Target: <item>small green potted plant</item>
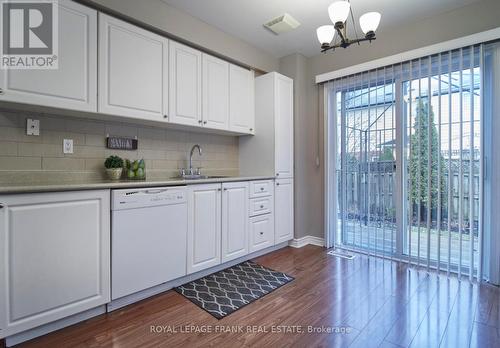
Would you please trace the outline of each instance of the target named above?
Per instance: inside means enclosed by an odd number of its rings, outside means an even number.
[[[121,178],[123,169],[124,163],[123,159],[118,156],[109,156],[105,161],[104,165],[105,167],[106,172],[108,176],[111,180],[118,180]]]

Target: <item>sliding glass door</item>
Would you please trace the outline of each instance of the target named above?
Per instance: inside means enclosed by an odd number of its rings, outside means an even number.
[[[405,125],[405,147],[406,201],[408,213],[408,218],[405,231],[404,253],[427,266],[431,265],[449,270],[474,274],[477,270],[478,235],[479,229],[481,134],[480,111],[481,97],[479,60],[480,56],[479,47],[471,47],[410,62],[408,67],[415,75],[402,82],[402,96]]]
[[[426,267],[467,274],[472,278],[480,272],[479,240],[481,236],[482,198],[482,134],[481,111],[482,93],[481,62],[482,46],[473,46],[358,74],[333,81],[329,87],[330,106],[336,121],[337,232],[335,243],[345,248],[401,259]]]
[[[395,252],[396,244],[396,216],[394,190],[396,171],[396,153],[395,140],[396,134],[395,111],[395,83],[391,81],[375,81],[370,84],[369,73],[358,77],[357,84],[350,89],[338,93],[339,107],[340,142],[339,155],[341,160],[340,185],[342,212],[342,232],[340,236],[343,245],[378,253],[391,254]]]

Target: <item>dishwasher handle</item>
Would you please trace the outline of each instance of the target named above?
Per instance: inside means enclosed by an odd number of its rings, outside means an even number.
[[[169,190],[167,189],[150,189],[143,191],[145,194],[158,194],[163,193]]]

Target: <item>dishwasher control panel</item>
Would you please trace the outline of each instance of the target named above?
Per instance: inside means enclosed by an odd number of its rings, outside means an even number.
[[[136,189],[114,190],[112,192],[112,210],[118,210],[149,207],[164,205],[182,204],[187,202],[187,191],[185,186],[180,187],[160,187]]]

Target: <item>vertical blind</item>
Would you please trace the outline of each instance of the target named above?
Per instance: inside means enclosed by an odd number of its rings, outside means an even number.
[[[338,184],[337,211],[338,228],[334,243],[338,246],[380,256],[404,260],[415,265],[479,279],[483,278],[483,146],[483,69],[484,45],[474,45],[336,79],[326,83],[329,100],[329,116],[335,120],[337,137],[335,171]]]

